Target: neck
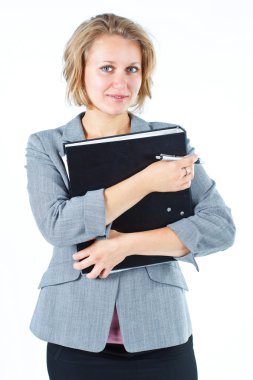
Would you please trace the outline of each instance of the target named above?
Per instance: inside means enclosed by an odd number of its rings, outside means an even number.
[[[96,138],[122,134],[130,132],[130,118],[127,112],[123,114],[114,116],[105,114],[97,110],[93,110],[87,109],[82,119],[82,123],[83,125],[86,138]]]

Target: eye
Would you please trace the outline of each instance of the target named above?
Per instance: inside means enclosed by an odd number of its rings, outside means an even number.
[[[133,73],[137,73],[135,72],[139,71],[139,68],[135,66],[131,66],[127,68],[127,71]]]
[[[113,66],[107,65],[102,67],[101,66],[101,70],[104,72],[111,72],[113,68],[111,67]]]

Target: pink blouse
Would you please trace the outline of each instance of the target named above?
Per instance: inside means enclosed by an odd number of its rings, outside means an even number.
[[[117,311],[116,306],[115,304],[112,320],[108,337],[107,343],[112,343],[123,344],[122,336],[121,335],[119,323]]]

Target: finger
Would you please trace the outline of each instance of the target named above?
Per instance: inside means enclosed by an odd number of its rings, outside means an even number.
[[[188,173],[187,175],[188,175],[192,180],[194,176],[194,172],[195,168],[194,164],[192,165],[191,166],[186,168]]]
[[[90,256],[91,254],[90,248],[88,248],[90,247],[86,248],[77,252],[74,254],[72,256],[74,260],[80,260]]]
[[[187,176],[191,178],[192,180],[194,177],[194,163],[193,165],[184,167],[181,168],[181,178],[183,177],[187,177]]]
[[[181,170],[181,178],[183,178],[187,176],[188,175],[188,171],[187,167],[182,167]]]
[[[103,269],[101,266],[97,265],[95,265],[91,272],[90,271],[87,275],[86,273],[86,277],[90,279],[94,279],[98,277]]]
[[[181,190],[183,190],[187,189],[191,187],[191,180],[187,180],[189,181],[184,182],[181,187]]]
[[[73,266],[74,269],[81,270],[87,268],[92,265],[94,264],[94,260],[90,257],[87,258],[82,260],[74,263]]]
[[[190,166],[194,164],[198,159],[199,158],[197,154],[193,154],[185,156],[183,158],[177,161],[175,161],[181,168],[184,167]]]
[[[194,177],[195,173],[194,169],[195,170],[194,164],[193,166],[192,164],[191,171],[191,181]]]
[[[105,269],[103,269],[100,274],[99,277],[99,278],[103,278],[105,271]]]
[[[183,167],[179,170],[181,170],[181,176],[179,177],[184,178],[186,177],[191,178],[192,174],[192,170],[191,167]]]
[[[111,269],[105,269],[100,273],[99,277],[102,278],[107,278],[109,274],[111,271]]]
[[[191,178],[192,176],[193,170],[194,172],[193,165],[192,165],[189,167],[182,168],[185,169],[185,176],[187,176]]]

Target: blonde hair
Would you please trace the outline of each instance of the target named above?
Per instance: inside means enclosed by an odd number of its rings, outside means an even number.
[[[70,101],[79,106],[85,105],[92,108],[92,104],[86,92],[84,79],[85,65],[88,52],[96,38],[104,34],[111,35],[119,35],[126,39],[136,41],[140,46],[142,58],[142,82],[136,103],[135,105],[136,109],[141,109],[147,96],[151,99],[152,74],[155,66],[156,60],[155,52],[153,44],[146,31],[138,24],[126,18],[111,14],[100,14],[82,23],[75,31],[66,45],[64,53],[64,65],[63,74],[67,84],[67,96]]]

